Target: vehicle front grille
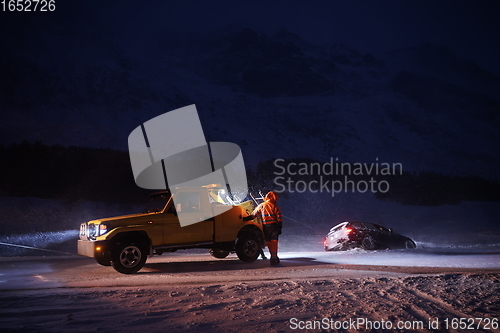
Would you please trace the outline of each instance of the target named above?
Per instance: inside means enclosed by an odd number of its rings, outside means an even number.
[[[79,232],[80,239],[85,240],[87,239],[87,233],[86,235],[87,228],[87,224],[85,223],[81,223],[80,228],[80,234]]]

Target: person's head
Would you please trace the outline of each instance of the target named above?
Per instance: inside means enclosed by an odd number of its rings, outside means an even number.
[[[265,201],[269,201],[275,203],[278,199],[278,194],[276,192],[272,191],[271,191],[267,193],[265,197]]]

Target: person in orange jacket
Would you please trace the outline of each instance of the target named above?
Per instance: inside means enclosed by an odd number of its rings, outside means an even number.
[[[282,231],[282,217],[280,209],[276,203],[278,199],[278,193],[271,191],[266,195],[263,203],[259,204],[251,214],[243,219],[247,220],[254,219],[258,216],[260,216],[262,220],[265,240],[271,256],[270,262],[271,266],[278,265],[280,261],[277,254],[278,252],[278,238]]]

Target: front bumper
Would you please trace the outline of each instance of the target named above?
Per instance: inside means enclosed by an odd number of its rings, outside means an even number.
[[[105,241],[95,241],[83,240],[79,239],[77,244],[78,252],[79,255],[81,255],[94,258],[96,255],[96,253],[103,253],[107,248],[107,242]]]

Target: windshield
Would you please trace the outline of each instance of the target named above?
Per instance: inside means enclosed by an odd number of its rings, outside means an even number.
[[[390,230],[384,227],[379,225],[375,225],[375,227],[381,231],[383,231],[389,233],[390,231]]]
[[[228,205],[231,204],[231,200],[227,192],[223,189],[214,189],[209,191],[209,199],[211,203],[215,202]]]
[[[163,211],[163,210],[165,206],[168,202],[171,196],[170,194],[163,194],[161,195],[156,195],[151,198],[149,202],[146,206],[142,213],[144,214],[149,213],[155,213]]]

